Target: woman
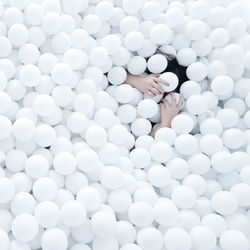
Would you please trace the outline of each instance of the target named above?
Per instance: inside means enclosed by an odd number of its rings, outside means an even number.
[[[151,74],[144,76],[136,76],[128,73],[127,78],[125,82],[133,87],[137,88],[140,91],[152,97],[163,93],[163,97],[160,103],[161,116],[161,120],[159,124],[151,131],[150,135],[154,137],[156,132],[163,127],[171,127],[171,122],[174,117],[179,113],[181,109],[184,104],[184,99],[182,95],[178,102],[177,101],[175,96],[173,92],[171,92],[172,100],[170,104],[165,98],[166,94],[162,88],[159,83],[169,85],[168,83],[163,80],[159,78],[160,74]],[[182,83],[188,80],[186,73],[186,68],[180,65],[175,57],[163,53],[158,50],[157,53],[163,55],[167,58],[168,62],[168,66],[165,72],[173,72],[178,76],[179,80],[179,84],[175,91],[175,92],[179,92],[180,87]],[[150,73],[149,70],[145,72]]]

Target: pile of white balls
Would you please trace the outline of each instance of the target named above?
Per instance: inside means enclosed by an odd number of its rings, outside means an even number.
[[[0,243],[1,250],[211,250],[248,250],[250,246],[250,22],[249,2],[242,0],[191,0],[187,1],[173,0],[0,0]],[[158,130],[154,138],[148,135],[152,129],[152,124],[160,121],[159,101],[162,95],[151,98],[124,82],[128,72],[135,75],[142,75],[147,68],[153,73],[163,73],[169,63],[163,55],[154,53],[159,48],[164,52],[176,56],[180,64],[187,67],[188,81],[181,86],[180,92],[186,99],[185,107],[173,120],[170,128],[165,127]],[[178,80],[173,74],[161,75],[176,87]]]

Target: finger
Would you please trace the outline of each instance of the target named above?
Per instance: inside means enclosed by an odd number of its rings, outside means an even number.
[[[153,86],[159,90],[161,94],[164,94],[165,92],[163,88],[158,84],[157,83],[153,83]]]
[[[159,77],[160,75],[160,73],[153,73],[152,75],[156,77]]]
[[[180,109],[183,107],[185,101],[184,100],[183,96],[182,95],[177,105],[177,108]]]
[[[160,103],[160,107],[161,111],[162,112],[164,108],[165,108],[163,103]]]
[[[158,83],[161,83],[167,86],[169,86],[169,83],[166,81],[160,78],[155,77],[157,78],[153,79]]]
[[[156,95],[154,94],[149,90],[146,90],[145,94],[150,95],[148,96],[154,97]]]
[[[150,91],[156,95],[162,94],[161,93],[157,88],[153,87],[152,88],[151,86]]]
[[[175,102],[177,102],[176,97],[174,93],[175,92],[171,92],[172,102],[172,104],[176,106],[177,103]]]
[[[163,99],[163,102],[166,107],[171,105],[170,104],[170,103],[165,99]]]

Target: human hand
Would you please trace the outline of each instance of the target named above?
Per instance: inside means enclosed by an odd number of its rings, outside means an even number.
[[[161,126],[166,127],[171,127],[171,123],[174,117],[179,114],[179,113],[181,109],[184,104],[184,99],[182,95],[181,95],[178,104],[177,102],[175,94],[173,92],[169,93],[171,94],[172,102],[170,103],[165,99],[164,98],[160,104],[161,114],[161,123],[160,121]]]
[[[152,97],[157,95],[162,94],[165,92],[161,86],[157,83],[165,84],[163,85],[169,86],[169,84],[165,81],[164,80],[159,78],[159,75],[161,74],[152,74],[145,76],[141,77],[137,77],[130,81],[130,85],[136,88],[140,91]]]

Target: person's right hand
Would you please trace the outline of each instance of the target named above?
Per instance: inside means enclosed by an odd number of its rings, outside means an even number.
[[[171,94],[172,102],[170,103],[165,99],[164,98],[160,104],[161,112],[161,120],[160,124],[164,127],[171,127],[171,123],[174,117],[178,115],[181,109],[184,104],[184,99],[182,95],[181,95],[178,104],[177,102],[175,94],[173,92],[169,93]]]
[[[160,94],[164,94],[165,91],[163,89],[160,85],[159,83],[169,86],[169,84],[165,81],[164,80],[159,78],[159,75],[161,74],[151,74],[149,75],[140,77],[136,77],[131,83],[132,86],[136,88],[140,91],[152,97]]]

